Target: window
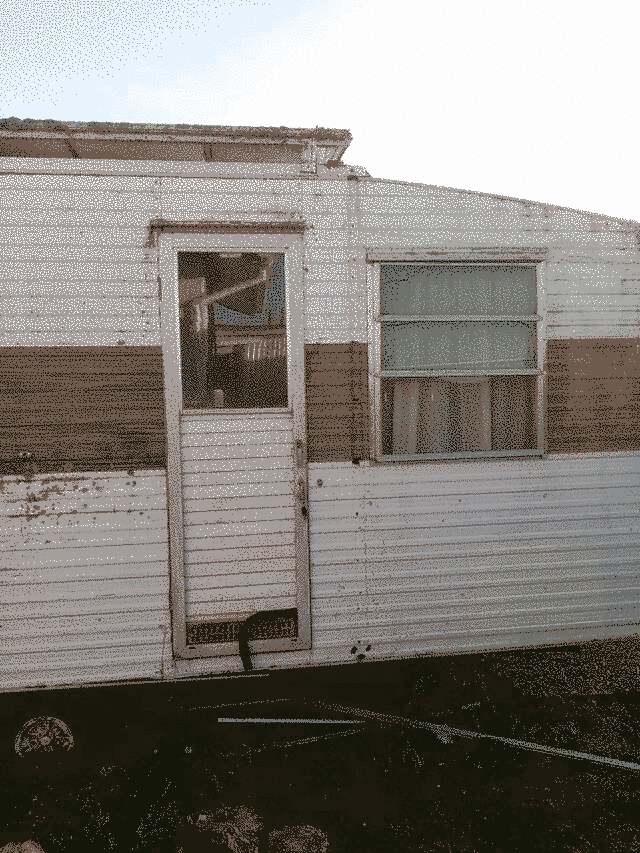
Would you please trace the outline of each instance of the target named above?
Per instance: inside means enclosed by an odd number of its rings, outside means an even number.
[[[541,374],[538,356],[536,266],[529,264],[469,264],[450,262],[446,263],[384,263],[380,264],[379,342],[380,376],[377,387],[380,410],[380,449],[382,458],[439,458],[480,455],[503,456],[542,452],[538,422]]]
[[[262,408],[285,408],[288,402],[284,255],[280,254],[262,254],[246,252],[178,252],[180,319],[180,341],[183,405],[184,410]]]

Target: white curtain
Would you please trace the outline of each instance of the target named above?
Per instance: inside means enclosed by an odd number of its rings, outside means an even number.
[[[390,454],[443,453],[528,449],[535,447],[536,435],[534,412],[535,376],[475,376],[408,379],[388,379],[383,381],[383,453]]]

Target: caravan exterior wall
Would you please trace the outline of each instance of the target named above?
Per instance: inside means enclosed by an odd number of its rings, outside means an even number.
[[[579,640],[636,633],[640,610],[640,263],[637,224],[502,197],[369,178],[342,166],[309,172],[289,163],[252,166],[4,157],[0,164],[0,385],[2,422],[0,688],[9,689],[139,678],[165,678],[242,669],[237,656],[179,659],[172,654],[166,449],[163,396],[159,241],[150,240],[150,222],[243,223],[303,222],[303,287],[306,390],[311,623],[311,648],[257,654],[254,667],[290,667],[354,661],[356,657],[389,658]],[[534,258],[542,300],[541,349],[546,373],[545,452],[538,456],[444,460],[376,461],[375,348],[374,273],[382,260],[507,261]],[[265,588],[279,589],[276,576],[263,578]]]

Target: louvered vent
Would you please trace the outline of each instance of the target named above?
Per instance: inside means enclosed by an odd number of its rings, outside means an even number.
[[[195,622],[187,623],[187,645],[193,645],[216,644],[232,642],[238,642],[240,629],[243,624],[242,620],[227,620],[225,621]],[[281,611],[275,611],[274,616],[270,617],[267,611],[261,615],[260,622],[250,626],[248,636],[249,640],[260,640],[296,638],[298,631],[297,609],[288,610],[284,616]]]

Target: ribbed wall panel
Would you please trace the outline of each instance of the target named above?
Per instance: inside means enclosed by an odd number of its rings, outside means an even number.
[[[360,241],[376,248],[425,248],[431,250],[477,247],[505,251],[530,247],[544,249],[547,259],[543,265],[546,335],[548,339],[561,338],[636,337],[640,328],[640,259],[637,246],[637,225],[600,216],[542,204],[441,188],[377,180],[365,182],[360,189]]]
[[[499,645],[506,636],[511,644],[545,642],[547,630],[567,640],[598,636],[601,631],[630,632],[640,619],[640,457],[628,454],[491,462],[408,465],[310,465],[310,512],[312,567],[312,604],[315,660],[348,658],[348,646],[360,639],[372,645],[370,655],[402,656],[409,644],[414,654],[443,650],[464,651]]]
[[[148,222],[159,215],[159,179],[138,177],[47,175],[0,175],[0,346],[93,345],[97,346],[160,344],[156,250],[147,248]]]
[[[0,308],[0,345],[76,345],[159,344],[158,251],[148,245],[148,221],[160,216],[173,220],[272,219],[287,211],[303,218],[310,226],[305,235],[305,275],[306,341],[317,343],[343,343],[367,340],[367,286],[364,261],[366,247],[452,249],[463,247],[543,248],[547,253],[544,274],[546,301],[546,333],[549,338],[627,337],[637,335],[640,312],[640,262],[633,224],[540,204],[440,188],[373,179],[354,181],[284,179],[276,180],[69,175],[0,175]]]
[[[181,439],[183,465],[184,563],[185,567],[186,615],[187,620],[250,613],[256,610],[296,607],[295,516],[293,487],[294,471],[292,417],[290,413],[258,413],[244,416],[221,412],[204,415],[186,414],[182,416]]]
[[[160,677],[170,635],[168,604],[168,560],[165,474],[158,471],[137,471],[126,473],[110,472],[50,474],[29,479],[14,477],[1,478],[0,577],[2,612],[0,623],[0,685],[3,689],[143,677]]]

